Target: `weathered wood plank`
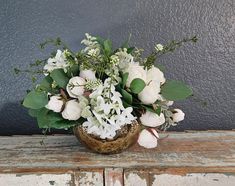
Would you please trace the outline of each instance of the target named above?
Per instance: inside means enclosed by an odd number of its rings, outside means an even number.
[[[17,186],[15,185],[22,186],[53,186],[51,185],[58,186],[74,186],[73,179],[72,175],[70,174],[26,174],[0,174],[0,185],[3,186]]]
[[[235,131],[213,131],[209,132],[190,132],[184,133],[178,132],[170,132],[160,135],[164,137],[164,136],[168,135],[168,137],[160,140],[158,148],[150,150],[147,150],[136,145],[121,154],[111,155],[102,155],[91,152],[79,143],[74,136],[58,135],[60,136],[48,136],[45,140],[43,145],[39,144],[43,136],[26,136],[0,137],[0,172],[16,172],[17,170],[30,169],[37,171],[49,170],[53,171],[68,170],[73,170],[79,168],[106,168],[110,167],[123,168],[135,168],[142,167],[142,168],[165,167],[235,167]]]
[[[79,171],[75,172],[75,178],[74,176],[75,181],[75,185],[78,186],[100,186],[104,185],[103,182],[104,184],[103,175],[103,170],[98,170],[94,171]]]
[[[202,186],[234,186],[235,184],[235,175],[218,174],[214,173],[204,174],[205,173],[198,174],[200,173],[195,173],[193,174],[188,174],[184,176],[180,175],[163,174],[159,175],[154,175],[153,178],[153,182],[149,185],[156,186]]]
[[[105,171],[105,186],[123,186],[123,169],[119,168],[106,168]]]
[[[149,178],[149,171],[147,170],[140,170],[136,171],[135,170],[131,171],[124,171],[124,185],[127,186],[138,186],[136,185],[143,186],[149,186],[150,181]]]

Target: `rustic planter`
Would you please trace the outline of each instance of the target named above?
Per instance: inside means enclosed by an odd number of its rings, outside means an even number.
[[[137,121],[134,121],[133,123],[122,128],[115,137],[114,139],[110,140],[105,140],[98,138],[98,137],[91,134],[88,134],[84,128],[80,126],[74,128],[74,133],[75,135],[78,139],[80,141],[93,151],[104,154],[112,154],[119,153],[126,149],[135,143],[137,140],[140,129],[140,126]]]

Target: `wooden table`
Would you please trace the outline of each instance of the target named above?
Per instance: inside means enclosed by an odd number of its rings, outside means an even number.
[[[109,155],[102,155],[91,152],[81,145],[74,136],[64,135],[47,136],[44,140],[44,144],[40,143],[44,136],[22,136],[0,137],[0,186],[31,186],[38,185],[42,186],[51,185],[83,185],[95,185],[100,186],[104,185],[108,186],[115,185],[115,186],[124,185],[142,186],[146,185],[163,186],[205,185],[208,186],[235,186],[235,131],[212,131],[198,132],[193,131],[189,132],[170,132],[160,135],[164,139],[159,140],[159,145],[156,149],[148,150],[140,148],[137,144],[121,154]]]

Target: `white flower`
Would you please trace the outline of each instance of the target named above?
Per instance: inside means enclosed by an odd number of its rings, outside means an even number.
[[[160,95],[159,96],[160,89],[160,85],[158,85],[152,81],[138,94],[138,96],[139,100],[143,103],[149,105],[147,104],[152,104],[158,99]]]
[[[79,76],[85,79],[90,80],[96,80],[95,72],[91,70],[81,70]]]
[[[163,113],[160,114],[160,116],[157,114],[149,111],[145,111],[147,112],[143,114],[142,115],[140,118],[141,123],[145,126],[152,127],[156,127],[161,125],[165,123],[165,118]]]
[[[51,96],[49,101],[47,105],[45,106],[46,108],[55,112],[60,112],[62,108],[63,104],[63,101],[61,97],[59,96]]]
[[[173,116],[172,117],[174,122],[179,122],[183,120],[184,120],[185,115],[183,111],[179,109],[174,109],[173,112]]]
[[[57,50],[57,52],[55,56],[56,57],[50,58],[48,59],[47,63],[44,67],[45,73],[45,75],[48,75],[48,72],[52,72],[55,69],[59,69],[61,68],[65,70],[66,72],[66,67],[70,66],[69,65],[67,62],[65,54],[66,51]]]
[[[139,135],[138,142],[139,145],[144,147],[147,148],[153,148],[157,147],[157,143],[158,145],[157,141],[159,137],[159,136],[156,130],[154,129],[148,129],[151,131],[149,131],[145,129],[141,131]]]
[[[65,108],[62,113],[62,117],[65,119],[70,120],[78,120],[81,116],[81,111],[82,111],[79,104],[76,100],[71,100],[67,102],[66,101]]]
[[[84,86],[86,82],[85,79],[84,79],[80,77],[76,76],[77,77],[74,77],[70,79],[68,84],[67,85],[66,89],[70,97],[74,98],[78,98],[79,96],[83,95],[84,91],[85,91]]]
[[[124,69],[126,70],[124,71],[129,73],[126,84],[127,87],[130,87],[130,85],[133,80],[137,78],[139,78],[146,82],[146,70],[144,70],[144,67],[139,65],[140,64],[136,63],[132,62],[134,63],[130,63],[127,69]]]
[[[159,84],[160,82],[161,85],[165,83],[166,79],[165,80],[163,72],[158,69],[157,67],[153,66],[147,71],[147,81],[151,81],[151,80],[155,82],[157,84]]]
[[[156,50],[158,51],[162,51],[164,49],[163,45],[159,44],[158,43],[155,47]]]

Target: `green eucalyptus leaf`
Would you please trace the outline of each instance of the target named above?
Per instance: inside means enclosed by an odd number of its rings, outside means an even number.
[[[123,89],[121,89],[121,94],[126,103],[130,104],[131,105],[133,100],[132,97],[132,95],[125,90]]]
[[[34,91],[29,92],[26,96],[23,102],[23,106],[25,106],[27,108],[35,109],[39,109],[45,106],[48,102],[48,98],[46,93],[45,92],[33,90]]]
[[[134,94],[139,94],[145,87],[146,86],[145,82],[141,79],[140,78],[136,78],[131,82],[130,86],[131,92],[136,93]]]
[[[159,115],[160,117],[161,111],[161,107],[159,106],[155,111],[155,113]]]
[[[50,75],[55,82],[62,88],[66,88],[67,83],[68,85],[69,79],[63,69],[57,69],[53,70],[50,74]]]
[[[161,88],[161,93],[164,98],[168,100],[176,101],[179,100],[183,100],[192,95],[193,92],[191,88],[182,82],[174,80],[169,80],[171,81],[167,81]]]
[[[49,92],[52,88],[51,86],[53,82],[53,80],[49,75],[45,77],[44,77],[39,86],[40,88],[41,89]]]
[[[128,72],[127,72],[123,74],[122,79],[122,88],[124,88],[126,84],[129,74]]]

